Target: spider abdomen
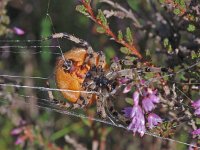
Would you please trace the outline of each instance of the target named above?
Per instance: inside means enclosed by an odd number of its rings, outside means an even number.
[[[57,62],[55,70],[55,74],[56,84],[59,89],[63,89],[60,91],[64,98],[73,103],[75,103],[80,99],[81,93],[80,91],[82,91],[86,90],[85,86],[87,86],[88,85],[84,82],[85,78],[93,78],[93,74],[89,74],[91,69],[95,67],[94,66],[98,65],[98,60],[99,60],[97,52],[93,52],[92,57],[88,53],[86,49],[80,48],[75,48],[63,54],[63,57],[60,57]],[[88,101],[95,101],[93,100],[95,96],[91,96],[91,99]],[[103,66],[101,67],[103,67],[107,64],[103,64]],[[62,91],[64,90],[70,90],[68,91]],[[85,60],[89,59],[88,60],[88,61]],[[64,58],[65,60],[62,59]]]

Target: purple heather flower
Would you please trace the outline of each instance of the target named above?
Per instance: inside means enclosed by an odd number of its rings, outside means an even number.
[[[196,147],[197,149],[197,144],[193,142],[189,145],[189,146],[188,150],[197,150]]]
[[[200,116],[200,108],[196,109],[194,113],[196,116]]]
[[[151,101],[152,100],[148,98],[144,98],[142,101],[142,105],[144,110],[147,112],[151,111],[155,108],[155,104]]]
[[[20,137],[19,136],[15,142],[15,145],[19,145],[23,143],[24,143],[24,138]]]
[[[141,85],[145,85],[145,80],[141,79],[140,82]]]
[[[131,116],[133,108],[131,107],[125,107],[127,108],[123,108],[125,109],[121,111],[124,112],[124,116],[128,118],[132,118],[132,114]],[[138,106],[139,100],[139,93],[140,92],[136,91],[133,93],[133,96],[134,106]]]
[[[151,111],[156,107],[155,104],[155,103],[159,103],[160,99],[156,94],[157,91],[152,91],[151,89],[147,89],[149,90],[145,93],[144,94],[145,96],[142,101],[142,105],[145,111],[147,112]]]
[[[143,136],[146,130],[145,125],[145,121],[144,114],[141,107],[140,108],[139,101],[139,93],[140,92],[136,91],[133,93],[133,97],[134,105],[131,109],[131,107],[128,107],[124,108],[123,112],[125,113],[125,117],[131,118],[132,120],[128,127],[128,129],[133,131],[135,134],[136,132],[140,133],[141,136]]]
[[[134,106],[132,109],[130,116],[131,116],[132,120],[128,127],[128,129],[133,131],[134,133],[136,132],[140,133],[141,136],[143,136],[146,130],[145,125],[145,120],[143,112],[140,106],[138,105],[139,106]]]
[[[193,131],[192,134],[195,135],[199,135],[200,133],[200,128],[198,129]]]
[[[123,93],[127,93],[131,90],[132,86],[132,84],[130,83],[124,88]]]
[[[133,94],[133,99],[135,107],[136,106],[139,104],[139,92],[137,91],[136,90]]]
[[[127,107],[123,109],[122,112],[123,112],[125,117],[130,118],[131,118],[132,107]]]
[[[195,109],[200,108],[200,98],[199,100],[192,102],[192,105]]]
[[[128,78],[121,78],[118,80],[121,84],[125,84],[129,81],[131,80]]]
[[[192,102],[192,106],[195,110],[194,114],[198,116],[200,116],[200,99],[194,102]]]
[[[119,62],[119,58],[115,56],[114,58],[113,56],[113,60],[112,58],[113,62]]]
[[[20,134],[23,130],[22,128],[16,128],[12,130],[11,133],[12,135],[16,135]]]
[[[13,27],[13,32],[18,35],[24,35],[25,33],[23,30],[17,27]]]
[[[156,94],[151,94],[150,96],[149,94],[149,99],[154,103],[159,103],[160,99],[159,96],[154,95]]]
[[[154,126],[156,126],[163,121],[162,120],[158,115],[157,115],[153,113],[150,113],[148,116],[148,125],[151,130]]]

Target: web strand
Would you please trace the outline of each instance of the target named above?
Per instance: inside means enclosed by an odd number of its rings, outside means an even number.
[[[18,43],[16,44],[23,43],[27,43],[25,44],[29,43],[36,42],[41,42],[44,40],[29,40],[31,39],[25,40],[13,40],[10,39],[6,40],[0,40],[0,43]]]
[[[60,43],[58,39],[56,39],[57,42],[59,46],[58,47],[60,51],[63,61],[66,61],[64,56],[63,51],[60,45]],[[48,10],[46,15],[49,19],[53,29],[54,35],[56,33],[53,23],[52,19],[48,12]],[[49,3],[50,3],[50,2],[49,1]],[[48,7],[48,9],[49,9],[49,8]]]
[[[50,78],[41,77],[33,76],[20,76],[12,75],[4,74],[0,74],[0,77],[15,78],[26,79],[37,79],[46,80]],[[6,85],[5,84],[5,86],[6,86]]]
[[[180,73],[190,69],[198,65],[199,63],[200,65],[200,60],[197,60],[197,62],[190,66],[184,69],[182,69],[174,73],[172,73],[158,77],[148,79],[148,82],[147,80],[145,84],[147,84],[147,85],[151,83],[152,82],[157,82],[157,80],[161,79],[166,77],[173,76]]]
[[[83,91],[75,90],[77,91],[73,90],[60,89],[54,88],[41,87],[31,86],[25,85],[11,84],[1,84],[0,82],[0,86],[6,87],[10,87],[21,88],[34,89],[44,91],[57,91],[70,92],[79,93],[79,92],[83,93],[92,94],[98,94],[98,92],[94,91]]]

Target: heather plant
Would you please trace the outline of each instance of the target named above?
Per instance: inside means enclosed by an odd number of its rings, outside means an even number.
[[[77,6],[77,10],[79,11],[94,21],[97,25],[97,32],[104,33],[111,37],[111,39],[122,45],[121,52],[131,57],[131,54],[135,55],[136,59],[141,62],[140,66],[135,66],[138,70],[144,67],[147,71],[153,62],[148,58],[153,58],[152,53],[156,53],[162,57],[166,56],[168,58],[165,62],[169,68],[173,70],[172,73],[168,73],[167,75],[161,75],[160,73],[156,73],[150,77],[146,75],[143,78],[140,74],[138,81],[134,79],[126,85],[124,93],[126,93],[134,91],[133,96],[133,108],[129,107],[124,108],[124,114],[127,118],[131,118],[131,122],[127,128],[135,133],[138,132],[142,136],[143,136],[147,128],[151,130],[154,126],[157,128],[161,127],[159,135],[162,135],[162,124],[166,123],[168,120],[174,124],[173,128],[178,128],[181,124],[185,124],[184,128],[188,125],[187,131],[194,139],[199,137],[193,135],[198,135],[198,122],[194,121],[198,116],[198,100],[194,102],[196,99],[193,100],[188,98],[186,93],[184,93],[185,98],[181,96],[177,93],[182,92],[183,85],[176,85],[177,80],[180,82],[190,80],[198,81],[199,75],[198,65],[199,61],[199,47],[198,38],[199,32],[194,31],[198,31],[199,13],[196,9],[200,7],[197,1],[190,2],[180,1],[160,1],[160,3],[149,2],[152,8],[151,17],[144,19],[142,24],[142,14],[139,19],[130,11],[127,10],[118,4],[111,1],[102,1],[100,2],[109,4],[113,10],[103,10],[99,9],[96,17],[89,1],[82,0],[82,5]],[[117,36],[111,29],[106,16],[113,17],[125,18],[131,14],[132,16],[133,27],[138,30],[139,30],[147,35],[145,42],[153,42],[153,47],[148,46],[148,44],[144,43],[140,52],[135,48],[131,31],[129,27],[126,30],[125,37],[119,29]],[[177,59],[185,60],[189,63],[193,62],[197,65],[192,69],[196,70],[195,72],[190,70],[191,66],[187,67],[180,67],[179,70],[187,70],[186,72],[183,74],[175,69],[180,65]],[[151,112],[156,108],[157,112],[162,109],[165,104],[165,109],[160,112],[161,117]],[[138,33],[137,36],[141,38],[136,40],[143,41],[144,36]],[[187,91],[190,96],[193,88],[187,88]],[[199,86],[197,85],[197,96],[199,91]],[[186,77],[185,74],[187,72],[191,74]],[[169,61],[174,60],[172,65]],[[191,79],[190,75],[195,74]],[[193,37],[193,42],[188,42],[192,39]],[[174,117],[170,117],[173,113]],[[148,11],[143,9],[143,12]],[[191,44],[193,48],[189,47]],[[154,50],[148,50],[150,49],[156,49]],[[170,133],[169,136],[174,133]],[[164,10],[161,9],[163,6]]]

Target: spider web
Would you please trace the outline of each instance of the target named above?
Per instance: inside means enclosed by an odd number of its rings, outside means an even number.
[[[41,53],[49,53],[56,57],[61,56],[63,55],[63,51],[59,42],[59,40],[56,40],[57,46],[43,45],[40,44],[45,41],[42,40],[0,40],[0,43],[7,43],[7,45],[1,45],[0,48],[0,52],[4,53],[4,54],[8,53],[12,53],[16,54],[25,55],[27,54],[33,56],[33,55],[37,55]],[[47,110],[55,111],[56,112],[74,117],[76,117],[91,120],[112,126],[113,127],[124,128],[122,129],[128,130],[127,127],[126,127],[121,124],[117,124],[113,122],[110,120],[103,120],[99,118],[93,117],[88,116],[73,110],[66,110],[60,109],[55,106],[51,103],[49,103],[51,99],[42,98],[31,95],[23,94],[18,94],[19,97],[23,97],[27,100],[22,103],[29,106],[31,105],[34,107],[38,107]],[[33,85],[33,86],[17,84],[17,83],[12,84],[6,83],[0,83],[0,87],[10,87],[36,90],[41,92],[54,91],[58,91],[56,92],[63,91],[78,92],[91,93],[96,91],[87,92],[89,91],[76,91],[68,90],[53,88],[48,88],[44,86],[37,86]],[[9,78],[16,80],[24,80],[22,79],[28,80],[32,80],[35,82],[39,81],[45,83],[48,79],[49,81],[49,77],[43,76],[29,76],[23,75],[10,74],[2,73],[1,72],[0,77],[4,77]],[[162,139],[162,140],[166,140],[179,143],[181,144],[193,146],[192,144],[169,138],[162,137],[158,135],[148,132],[144,133],[149,136],[151,136]],[[49,15],[50,4],[51,0],[49,0],[47,6],[46,16],[46,20],[49,20],[53,29],[53,33],[56,33],[52,19],[50,13]],[[56,52],[45,51],[43,50],[38,50],[33,52],[28,50],[26,50],[31,48],[36,48],[34,49],[43,48],[53,48],[57,50]],[[184,69],[177,71],[176,74],[187,71],[188,70],[196,66],[200,63],[199,59],[197,62]],[[191,99],[185,93],[176,87],[182,94],[185,98]],[[9,101],[6,99],[1,99],[1,103],[9,104]],[[160,77],[165,77],[173,75],[174,74],[168,74],[166,75]],[[39,102],[32,103],[34,102],[30,101],[34,99]],[[159,78],[153,78],[153,82],[157,82],[155,81]],[[192,84],[200,85],[200,83],[194,83]],[[10,45],[11,42],[11,44],[15,43],[17,45]],[[152,82],[151,78],[148,82]],[[9,69],[4,72],[9,72]]]

